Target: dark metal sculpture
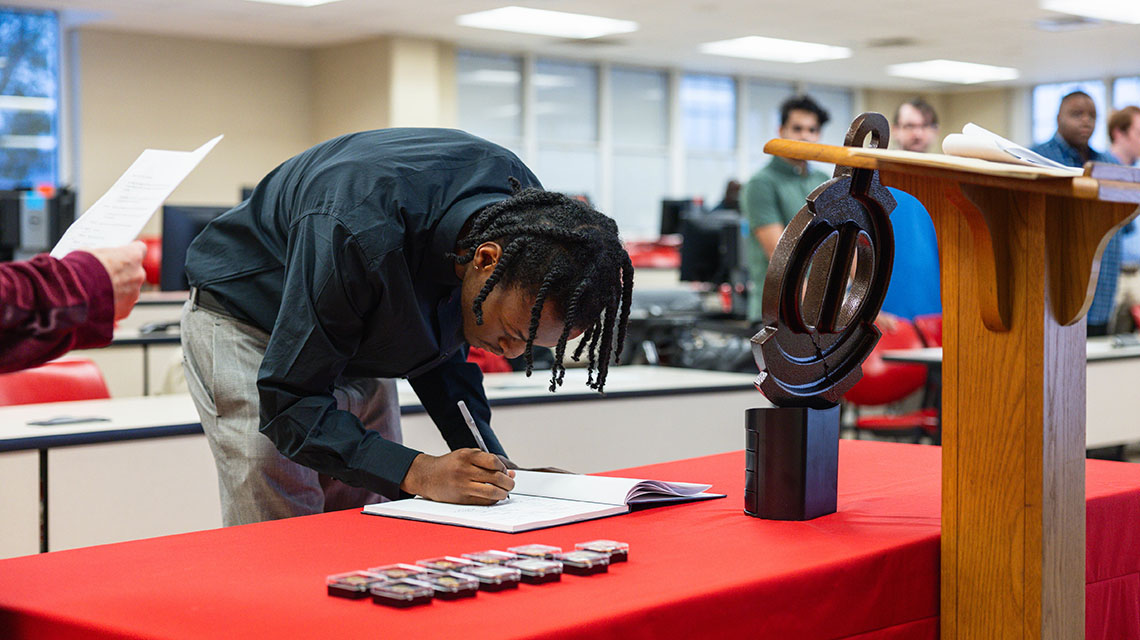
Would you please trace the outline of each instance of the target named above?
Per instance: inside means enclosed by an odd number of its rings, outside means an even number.
[[[761,371],[754,384],[777,408],[747,410],[746,513],[763,518],[801,520],[835,512],[840,398],[861,378],[861,365],[882,335],[873,324],[885,296],[893,264],[894,245],[889,216],[896,203],[874,170],[837,167],[833,178],[814,190],[784,231],[772,257],[763,288],[762,329],[752,339],[753,355]],[[853,121],[844,145],[886,148],[889,138],[888,122],[880,113],[863,113]]]

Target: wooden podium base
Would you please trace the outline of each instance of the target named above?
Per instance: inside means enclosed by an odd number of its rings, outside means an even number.
[[[901,152],[857,149],[774,140],[764,150],[782,156],[879,170],[882,183],[914,195],[925,206],[934,221],[939,243],[943,313],[941,638],[1081,638],[1084,633],[1085,522],[1084,503],[1085,410],[1085,314],[1091,301],[1101,253],[1110,236],[1136,215],[1140,195],[1140,171],[1092,164],[1084,176],[1070,177],[991,163],[927,154],[920,159]]]

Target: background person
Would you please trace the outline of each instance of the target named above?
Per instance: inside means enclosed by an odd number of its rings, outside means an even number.
[[[895,252],[891,278],[878,321],[883,329],[892,329],[894,316],[912,320],[919,315],[941,314],[939,253],[935,228],[929,214],[918,200],[909,194],[894,188],[888,188],[897,203],[890,216],[895,242]],[[891,136],[905,151],[926,152],[938,133],[938,115],[932,106],[918,96],[896,108]]]
[[[938,138],[939,128],[939,122],[937,114],[933,107],[920,97],[916,97],[901,104],[896,110],[892,126],[891,139],[899,148],[904,150],[923,153],[928,152],[932,143]]]
[[[750,232],[746,246],[751,284],[748,299],[748,321],[755,323],[761,319],[762,290],[770,259],[787,224],[804,205],[806,197],[819,185],[830,178],[827,174],[811,168],[806,161],[773,156],[772,160],[754,175],[743,187],[740,200],[741,212],[748,221]],[[808,96],[795,96],[785,101],[780,108],[781,123],[778,132],[781,138],[814,143],[819,141],[822,128],[829,120],[828,112]]]
[[[1134,106],[1128,106],[1113,113],[1108,120],[1108,127],[1111,144],[1110,152],[1120,164],[1133,167],[1140,158],[1140,107]]]
[[[142,263],[146,250],[144,242],[136,241],[124,246],[73,252],[58,260],[43,253],[27,261],[0,263],[0,374],[40,365],[73,349],[99,347],[111,343],[114,322],[127,316],[138,299],[145,275]]]
[[[1032,150],[1050,159],[1072,167],[1081,167],[1089,161],[1118,163],[1113,156],[1094,149],[1088,144],[1096,125],[1096,105],[1090,96],[1082,91],[1073,91],[1062,98],[1057,117],[1057,131],[1053,137],[1044,143],[1034,146]],[[1103,252],[1093,300],[1087,315],[1087,336],[1106,335],[1108,320],[1111,318],[1120,270],[1122,232],[1112,235]]]

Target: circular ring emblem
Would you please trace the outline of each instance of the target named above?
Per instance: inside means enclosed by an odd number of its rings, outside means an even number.
[[[861,365],[882,335],[873,323],[881,308],[890,279],[895,245],[889,215],[896,205],[893,197],[880,181],[878,171],[837,167],[834,178],[816,188],[807,198],[807,202],[787,226],[772,257],[763,288],[762,309],[763,328],[751,339],[753,353],[761,372],[754,384],[776,406],[804,406],[823,410],[834,405],[861,377]],[[847,135],[846,146],[862,146],[869,136],[873,147],[886,148],[889,137],[887,120],[878,113],[866,113],[855,119]]]

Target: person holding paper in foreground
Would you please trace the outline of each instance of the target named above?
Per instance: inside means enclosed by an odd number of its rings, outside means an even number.
[[[124,246],[71,252],[61,259],[41,254],[27,261],[0,263],[0,374],[40,365],[72,349],[98,347],[111,343],[114,322],[127,316],[138,299],[146,275],[141,264],[147,249],[142,242],[136,241]]]
[[[187,380],[218,467],[224,523],[230,525],[360,506],[407,493],[445,502],[487,505],[503,499],[515,484],[501,458],[505,453],[489,424],[490,412],[478,368],[465,360],[467,344],[509,357],[531,356],[534,344],[556,349],[550,390],[561,384],[567,340],[583,334],[574,356],[588,355],[591,387],[602,390],[613,354],[621,351],[629,311],[633,270],[614,221],[574,198],[544,190],[531,172],[511,151],[457,130],[391,129],[351,134],[325,142],[285,162],[259,183],[249,199],[212,222],[189,248],[186,269],[193,293],[183,312],[182,332]],[[392,377],[406,377],[453,452],[436,457],[400,445],[399,408]],[[466,403],[490,453],[480,451],[457,406],[459,399]]]

